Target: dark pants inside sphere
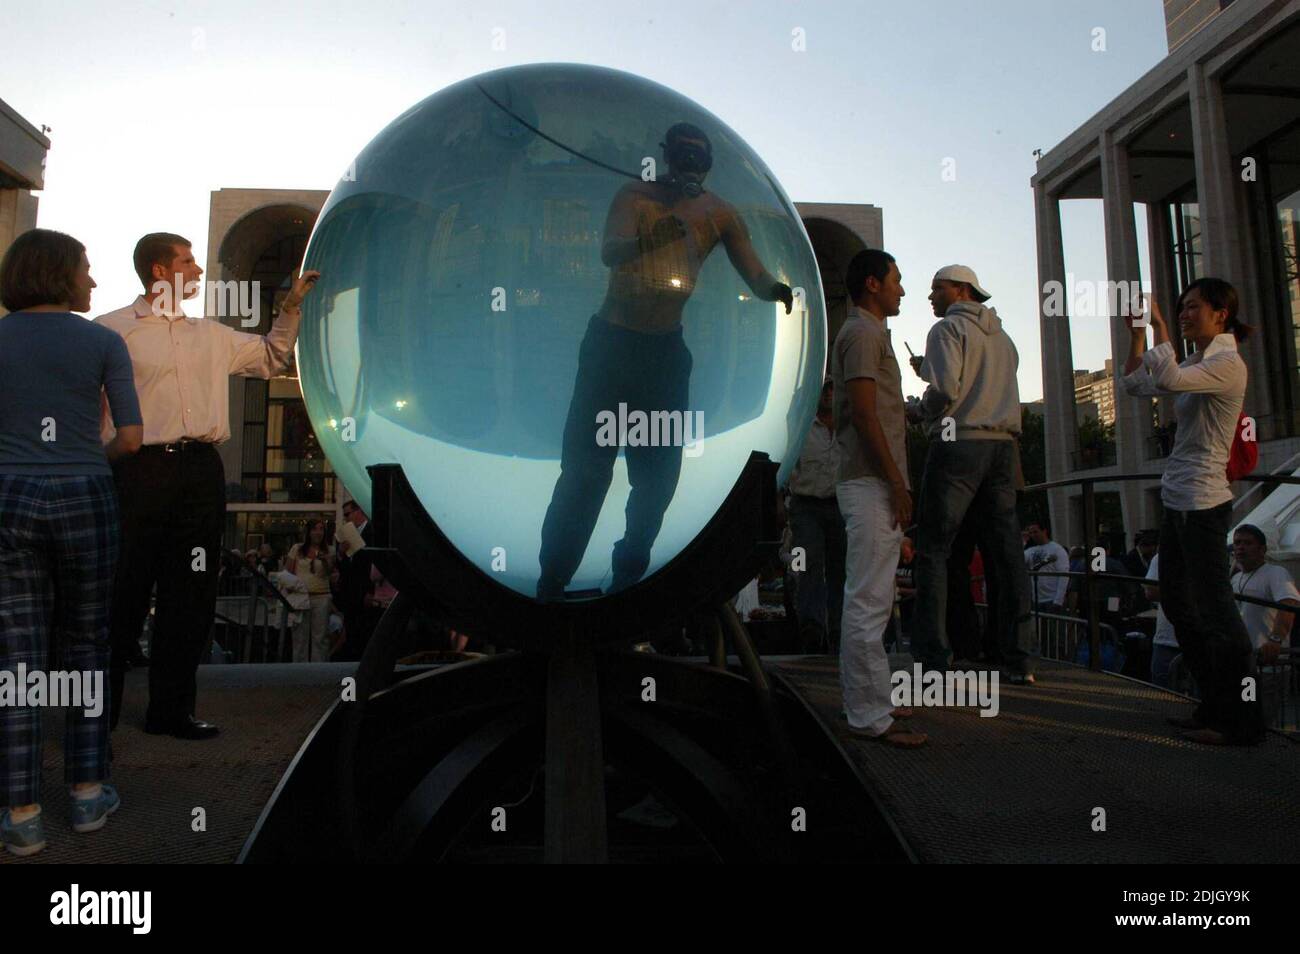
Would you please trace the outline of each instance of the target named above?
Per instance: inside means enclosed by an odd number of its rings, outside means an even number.
[[[561,472],[543,523],[538,597],[559,598],[582,561],[612,480],[614,464],[620,449],[618,442],[598,442],[598,415],[605,411],[618,416],[620,403],[630,412],[680,411],[684,434],[692,359],[680,329],[661,335],[642,334],[593,316],[580,348],[578,373],[563,435]],[[611,592],[628,587],[644,575],[667,508],[674,496],[680,472],[683,447],[679,445],[625,447],[630,491],[626,507],[626,535],[613,547]]]

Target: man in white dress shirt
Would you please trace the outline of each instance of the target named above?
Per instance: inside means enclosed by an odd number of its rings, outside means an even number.
[[[131,304],[95,319],[124,338],[131,358],[144,425],[144,445],[140,452],[114,465],[122,522],[122,547],[113,596],[111,724],[115,726],[120,715],[124,668],[148,613],[151,591],[158,586],[151,646],[150,697],[144,730],[193,740],[217,735],[218,727],[195,718],[196,670],[207,643],[214,617],[225,510],[225,470],[214,446],[230,438],[228,377],[238,375],[268,379],[289,368],[301,318],[300,305],[320,274],[312,271],[297,276],[268,335],[242,333],[214,318],[188,319],[176,299],[196,296],[202,271],[194,259],[190,241],[170,232],[145,235],[136,246],[133,265],[146,291]],[[115,431],[105,412],[103,434],[106,442]]]

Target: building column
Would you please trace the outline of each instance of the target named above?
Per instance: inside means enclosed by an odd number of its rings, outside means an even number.
[[[1040,308],[1040,336],[1042,380],[1044,404],[1044,433],[1047,481],[1067,479],[1072,468],[1072,453],[1078,446],[1073,380],[1073,361],[1068,310],[1069,296],[1066,281],[1059,199],[1041,183],[1034,183],[1034,192]],[[1082,525],[1069,502],[1068,487],[1048,491],[1050,519],[1055,539],[1073,540],[1082,539]],[[1063,314],[1048,313],[1059,302]]]
[[[1148,243],[1152,273],[1150,277],[1152,298],[1159,304],[1168,318],[1174,318],[1171,314],[1179,293],[1177,270],[1173,247],[1174,239],[1167,205],[1160,203],[1147,203]],[[1158,527],[1162,516],[1160,506],[1143,492],[1142,526],[1138,529]],[[1160,423],[1168,426],[1174,419],[1174,405],[1172,396],[1158,397]],[[1146,461],[1145,470],[1164,470],[1164,457]]]
[[[1107,272],[1109,282],[1123,289],[1114,299],[1122,309],[1132,304],[1126,289],[1138,287],[1140,268],[1127,147],[1114,141],[1112,130],[1103,130],[1099,142],[1101,168]],[[1120,383],[1130,346],[1130,334],[1122,315],[1116,314],[1108,319],[1112,350],[1117,470],[1121,474],[1141,474],[1146,463],[1148,442],[1153,433],[1150,399],[1133,397],[1125,392]],[[1130,535],[1145,525],[1142,488],[1137,481],[1123,481],[1113,486],[1120,494],[1125,532]]]
[[[226,483],[242,484],[243,474],[245,469],[243,457],[244,448],[245,390],[246,378],[238,375],[230,375],[227,380],[229,408],[229,419],[231,435],[229,440],[217,446],[224,468]],[[224,265],[220,264],[214,280],[225,282],[235,278]],[[222,319],[211,316],[204,316],[217,321]],[[213,280],[211,275],[205,276],[205,280]],[[256,332],[261,329],[251,329]]]
[[[1266,345],[1267,329],[1259,327],[1264,311],[1260,291],[1265,279],[1250,254],[1249,218],[1241,193],[1241,169],[1231,153],[1221,85],[1217,77],[1206,75],[1203,63],[1192,63],[1188,75],[1198,202],[1202,232],[1203,275],[1225,279],[1237,287],[1240,303],[1240,316],[1245,323],[1256,326],[1257,331],[1240,349],[1251,379],[1246,396],[1245,411],[1258,420],[1261,440],[1274,434],[1274,403],[1268,388],[1262,384],[1268,380]]]
[[[1176,264],[1173,249],[1174,239],[1168,215],[1168,206],[1160,203],[1146,203],[1148,230],[1148,242],[1152,271],[1150,278],[1153,297],[1167,313],[1171,311],[1179,293]]]

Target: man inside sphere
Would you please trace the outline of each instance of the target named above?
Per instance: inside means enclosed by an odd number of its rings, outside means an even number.
[[[561,600],[584,555],[609,488],[622,437],[611,442],[600,423],[624,409],[643,412],[651,422],[657,412],[668,412],[668,418],[686,419],[692,358],[682,336],[682,314],[706,259],[720,242],[734,266],[758,300],[783,302],[789,314],[793,300],[791,287],[773,277],[758,259],[742,219],[732,205],[702,187],[713,161],[708,135],[694,125],[678,122],[667,131],[663,145],[669,174],[655,181],[632,180],[617,192],[607,215],[600,258],[611,271],[606,297],[590,321],[580,349],[578,373],[563,435],[561,469],[542,528],[538,600]],[[629,484],[625,536],[614,545],[612,592],[626,588],[644,576],[666,510],[675,493],[681,468],[682,441],[642,443],[628,438],[626,452]]]

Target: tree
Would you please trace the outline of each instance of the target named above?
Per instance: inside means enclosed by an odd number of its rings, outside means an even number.
[[[1078,426],[1080,457],[1080,469],[1104,466],[1114,462],[1115,440],[1114,423],[1106,424],[1095,418],[1085,418]]]

